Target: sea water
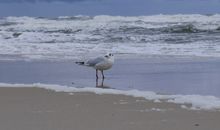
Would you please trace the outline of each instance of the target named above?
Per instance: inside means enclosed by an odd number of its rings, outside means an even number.
[[[161,99],[176,103],[187,103],[192,104],[192,109],[220,109],[220,91],[219,89],[220,83],[218,79],[220,75],[220,71],[219,67],[220,63],[220,14],[206,15],[193,14],[191,15],[162,15],[126,17],[122,16],[107,16],[103,15],[97,16],[64,16],[55,18],[35,17],[10,17],[0,18],[0,87],[37,87],[51,89],[56,91],[75,92],[94,92],[100,94],[121,94],[144,98],[157,101]],[[75,65],[74,61],[102,55],[108,52],[115,53],[116,62],[111,71],[107,72],[105,81],[101,86],[109,89],[102,89],[96,88],[95,71],[91,69]]]
[[[32,59],[30,60],[41,59],[59,60],[68,59],[79,59],[109,52],[115,53],[123,58],[127,58],[134,55],[168,55],[201,56],[220,57],[220,14],[210,15],[205,15],[193,14],[191,15],[163,15],[141,16],[126,17],[122,16],[107,16],[103,15],[95,16],[64,16],[55,18],[33,17],[6,17],[0,19],[0,57],[8,59]]]

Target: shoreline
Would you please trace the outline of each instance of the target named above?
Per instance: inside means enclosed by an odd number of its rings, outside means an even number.
[[[181,108],[189,110],[199,110],[216,111],[220,111],[220,98],[212,96],[192,95],[166,95],[157,93],[150,91],[129,90],[118,90],[114,89],[96,88],[89,87],[87,88],[80,88],[65,86],[58,85],[40,84],[39,83],[33,84],[10,84],[0,83],[0,88],[28,88],[44,89],[50,91],[52,91],[62,93],[89,93],[99,95],[112,95],[127,96],[135,98],[142,98],[146,100],[150,101],[154,103],[173,103],[181,106]]]
[[[100,79],[97,84],[95,78],[95,70],[92,68],[85,67],[77,65],[72,61],[0,61],[0,83],[19,84],[31,84],[35,83],[50,84],[54,84],[67,86],[74,87],[95,87],[100,86],[106,88],[116,89],[121,90],[129,90],[136,89],[142,91],[153,91],[153,92],[171,95],[181,94],[184,95],[201,95],[206,96],[211,95],[215,96],[220,97],[220,87],[219,89],[220,81],[219,79],[220,75],[220,59],[195,59],[167,57],[149,57],[147,58],[125,59],[116,59],[115,63],[111,70],[105,71],[106,79],[104,80],[102,86],[102,80]]]
[[[121,95],[114,95],[108,94],[100,95],[84,92],[73,93],[57,92],[40,88],[6,88],[0,88],[0,103],[2,104],[0,110],[1,117],[0,118],[0,127],[3,129],[11,129],[26,130],[30,129],[35,130],[46,130],[51,129],[55,130],[66,129],[74,129],[91,130],[104,129],[108,130],[117,129],[135,129],[144,130],[148,129],[167,130],[173,130],[198,129],[203,130],[207,129],[218,130],[220,127],[219,123],[220,117],[220,111],[209,111],[199,110],[193,111],[184,109],[179,105],[171,103],[165,103],[161,102],[157,103],[141,98],[137,98]]]
[[[218,106],[212,108],[206,109],[208,105],[216,105],[220,104],[220,99],[213,96],[205,96],[208,95],[220,95],[217,87],[220,83],[218,79],[220,75],[219,67],[220,59],[204,59],[192,60],[172,59],[173,57],[160,59],[151,58],[145,59],[117,59],[116,63],[110,71],[106,71],[107,80],[105,78],[104,86],[110,89],[96,88],[93,69],[75,65],[74,62],[66,61],[61,62],[53,61],[0,61],[0,102],[1,106],[0,111],[0,129],[35,130],[67,130],[71,129],[84,130],[92,130],[103,129],[107,130],[120,129],[132,130],[136,129],[141,130],[151,129],[162,130],[184,130],[188,129],[195,130],[205,130],[209,129],[216,130],[220,130],[220,110]],[[201,104],[205,109],[197,109]],[[193,95],[197,93],[202,95]],[[181,96],[179,92],[183,93]]]

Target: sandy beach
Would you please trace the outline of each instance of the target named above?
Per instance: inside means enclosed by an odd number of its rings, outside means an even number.
[[[49,90],[37,88],[24,88],[19,88],[0,88],[0,128],[4,130],[57,130],[69,130],[73,129],[82,130],[95,130],[99,129],[112,130],[135,130],[133,129],[144,130],[148,129],[152,130],[206,130],[210,129],[215,130],[219,130],[220,126],[219,122],[220,118],[220,112],[218,111],[189,110],[183,109],[179,105],[170,103],[156,103],[140,98],[136,98],[120,95],[98,95],[91,93],[72,93],[56,92]]]

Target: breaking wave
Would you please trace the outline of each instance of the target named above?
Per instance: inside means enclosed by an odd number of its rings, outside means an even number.
[[[37,58],[41,59],[65,57],[66,58],[76,58],[83,54],[94,53],[104,53],[110,51],[114,53],[123,54],[160,55],[178,55],[201,56],[211,56],[220,57],[220,15],[196,15],[164,15],[142,16],[131,17],[113,16],[106,16],[102,15],[98,16],[64,16],[56,18],[30,17],[8,17],[0,19],[0,55],[18,55],[23,57],[32,59]]]

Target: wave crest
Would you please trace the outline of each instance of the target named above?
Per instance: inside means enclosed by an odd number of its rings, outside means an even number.
[[[30,57],[34,53],[42,57],[50,56],[63,55],[73,56],[72,52],[75,52],[74,55],[78,56],[89,51],[94,51],[98,53],[109,52],[124,54],[125,53],[147,55],[180,55],[211,56],[220,57],[220,15],[216,14],[217,15],[164,15],[142,16],[125,17],[123,16],[107,16],[103,15],[91,17],[92,16],[65,16],[56,18],[14,17],[8,17],[0,19],[0,54],[23,55]]]

